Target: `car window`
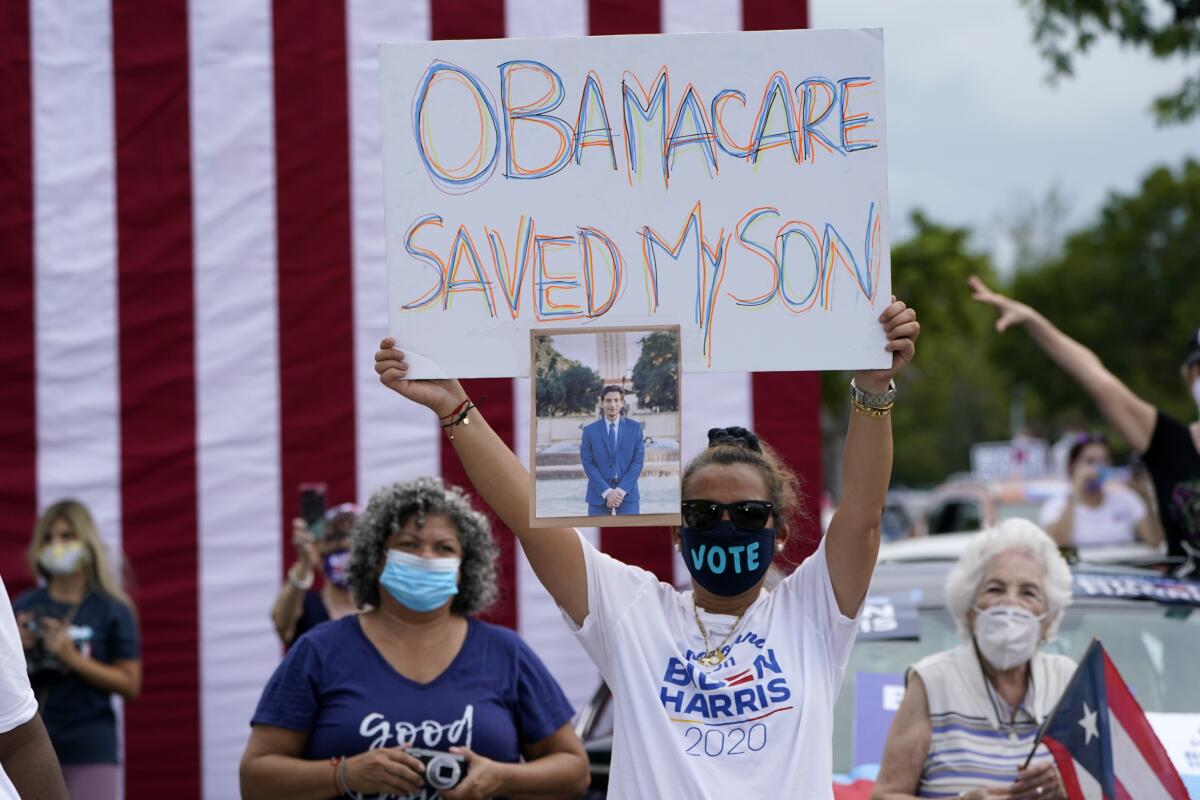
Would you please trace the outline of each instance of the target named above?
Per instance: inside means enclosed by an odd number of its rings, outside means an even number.
[[[1067,612],[1056,640],[1044,646],[1045,652],[1062,653],[1079,660],[1093,637],[1098,637],[1144,710],[1200,713],[1200,683],[1194,680],[1195,665],[1200,662],[1200,609],[1132,603],[1076,606]],[[855,675],[860,672],[903,674],[908,666],[927,655],[959,645],[953,620],[945,609],[923,609],[920,614],[920,640],[862,641],[855,645],[835,709],[834,752],[834,772],[847,774],[857,763],[854,755]]]
[[[983,528],[983,516],[979,503],[974,500],[960,498],[947,501],[932,510],[929,515],[929,534],[937,534],[979,530]]]

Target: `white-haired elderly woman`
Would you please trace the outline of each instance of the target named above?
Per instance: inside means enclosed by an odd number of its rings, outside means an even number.
[[[1075,663],[1066,656],[1041,652],[1040,646],[1053,638],[1071,597],[1072,581],[1070,570],[1050,537],[1031,521],[1011,519],[974,537],[946,579],[946,603],[965,642],[958,647],[929,656],[908,669],[906,692],[890,729],[872,800],[907,800],[911,798],[962,798],[966,800],[1050,800],[1066,796],[1049,752],[1041,745],[1027,768],[1022,769],[1033,746],[1040,723],[1050,713],[1073,674]]]
[[[241,792],[246,799],[277,797],[322,799],[334,796],[396,796],[466,800],[502,796],[575,797],[588,785],[587,757],[570,724],[572,709],[559,686],[533,652],[511,631],[474,618],[496,598],[496,550],[486,517],[472,509],[462,492],[432,477],[380,488],[352,532],[349,587],[362,613],[321,624],[298,640],[268,682],[252,720],[252,732],[241,763]],[[411,750],[447,751],[466,758],[466,776],[454,789],[438,788],[439,778]]]

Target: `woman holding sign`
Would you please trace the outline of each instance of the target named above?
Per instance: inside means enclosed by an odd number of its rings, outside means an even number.
[[[789,522],[798,511],[794,476],[766,445],[742,428],[710,432],[710,446],[690,463],[683,474],[682,526],[674,536],[693,579],[694,591],[679,592],[647,572],[598,552],[574,530],[529,527],[530,483],[526,469],[487,424],[456,380],[406,380],[408,365],[392,339],[383,340],[375,365],[384,385],[437,413],[475,488],[520,540],[529,561],[614,693],[615,725],[609,797],[618,798],[832,797],[832,712],[857,628],[856,617],[865,598],[880,540],[880,519],[893,462],[890,414],[895,395],[891,380],[913,357],[919,328],[914,310],[894,300],[880,317],[893,363],[887,369],[857,372],[851,386],[852,413],[845,445],[842,503],[816,553],[769,593],[762,590],[767,569],[790,535]]]

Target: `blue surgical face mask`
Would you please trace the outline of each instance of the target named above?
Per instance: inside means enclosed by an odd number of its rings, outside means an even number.
[[[439,608],[458,593],[459,558],[425,558],[397,550],[389,550],[385,567],[380,577],[380,583],[395,600],[412,610],[424,613]]]
[[[722,520],[712,529],[702,530],[686,527],[680,527],[681,549],[687,568],[696,584],[718,596],[735,596],[752,588],[765,574],[773,558],[776,529],[768,528],[749,533],[738,528],[729,520]]]
[[[346,589],[348,585],[348,569],[350,558],[350,549],[343,548],[326,553],[323,557],[323,569],[325,578],[334,586],[340,589]]]

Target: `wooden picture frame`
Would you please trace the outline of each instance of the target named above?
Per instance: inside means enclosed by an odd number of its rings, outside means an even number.
[[[624,527],[680,524],[682,457],[682,367],[679,325],[537,328],[530,331],[530,527]],[[599,506],[588,501],[598,488],[598,466],[608,463],[615,472],[619,461],[632,468],[639,449],[643,459],[635,481],[638,513],[593,513]],[[623,390],[616,457],[608,450],[609,461],[597,450],[597,436],[603,436],[603,427],[592,427],[605,416],[595,388],[598,377],[601,389],[614,384]],[[656,337],[653,344],[660,356],[650,356],[641,370],[673,370],[674,408],[670,407],[670,385],[660,378],[653,382],[663,403],[646,405],[633,389],[632,374],[641,359],[648,336],[666,332],[670,337]],[[641,430],[640,446],[621,439],[621,433],[628,422],[636,422]],[[587,353],[594,347],[595,359],[571,358],[558,351],[559,345],[571,353]],[[673,354],[673,362],[661,360],[663,347]],[[607,479],[610,485],[621,477],[628,484],[628,469],[623,476],[614,475]],[[553,407],[557,413],[539,415],[539,397],[544,411]],[[584,395],[595,397],[595,405],[584,406]],[[628,502],[628,491],[620,502]]]

